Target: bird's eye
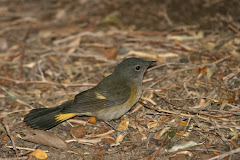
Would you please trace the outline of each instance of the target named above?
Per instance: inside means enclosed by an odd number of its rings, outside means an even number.
[[[139,71],[141,68],[138,64],[135,68],[136,71]]]

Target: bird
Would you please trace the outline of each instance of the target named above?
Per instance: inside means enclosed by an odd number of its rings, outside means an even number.
[[[116,66],[112,74],[106,77],[102,80],[95,86],[76,95],[74,99],[66,102],[58,106],[50,108],[41,108],[33,109],[24,117],[24,121],[26,125],[34,129],[47,130],[52,128],[63,122],[76,116],[92,116],[109,124],[109,121],[112,120],[118,119],[132,108],[138,101],[142,93],[142,81],[145,73],[148,67],[155,63],[157,61],[148,61],[141,58],[132,57],[124,60]]]

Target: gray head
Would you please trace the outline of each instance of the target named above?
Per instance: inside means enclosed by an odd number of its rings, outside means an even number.
[[[140,58],[131,57],[133,58],[128,58],[124,60],[116,66],[115,71],[114,69],[114,74],[116,74],[122,77],[129,78],[138,78],[142,79],[144,74],[145,73],[147,68],[152,64],[156,62],[157,61],[147,61]]]

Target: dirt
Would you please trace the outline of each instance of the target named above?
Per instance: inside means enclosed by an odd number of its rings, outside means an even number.
[[[142,159],[146,160],[151,159],[203,159],[218,158],[239,159],[240,101],[240,48],[239,1],[215,0],[196,1],[192,0],[183,1],[171,0],[166,1],[152,0],[133,1],[121,0],[106,1],[90,0],[67,1],[45,0],[41,1],[27,0],[11,1],[1,0],[0,11],[0,118],[0,159],[28,159],[36,149],[41,149],[40,156],[47,154],[48,159]],[[134,56],[158,61],[156,65],[148,69],[144,77],[143,92],[141,99],[128,113],[115,122],[126,129],[122,141],[116,142],[121,137],[103,122],[89,117],[76,117],[47,131],[38,132],[26,126],[23,122],[24,117],[32,108],[53,107],[73,98],[78,93],[94,86],[113,71],[114,67],[125,58]],[[31,159],[37,159],[34,155]]]

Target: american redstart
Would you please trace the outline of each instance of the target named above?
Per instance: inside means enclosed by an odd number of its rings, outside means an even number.
[[[147,69],[151,65],[157,61],[148,61],[138,58],[127,58],[117,65],[113,73],[105,78],[101,81],[94,87],[80,93],[76,95],[74,99],[66,102],[56,107],[50,108],[44,108],[34,109],[30,111],[30,113],[25,116],[24,121],[29,127],[36,129],[41,129],[46,130],[51,128],[67,120],[76,116],[93,116],[97,118],[106,122],[106,123],[111,120],[120,118],[123,115],[130,110],[133,105],[138,101],[141,95],[142,91],[142,84],[143,76]]]

